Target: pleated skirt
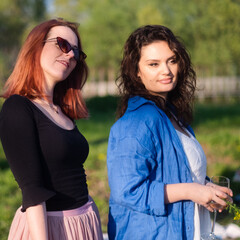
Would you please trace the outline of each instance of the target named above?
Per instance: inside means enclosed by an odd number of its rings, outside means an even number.
[[[79,208],[71,210],[63,211],[57,211],[47,212],[47,216],[48,232],[49,240],[103,240],[103,236],[101,226],[98,210],[93,200],[91,198],[86,204]],[[28,226],[26,216],[26,212],[21,212],[20,207],[16,212],[12,223],[10,229],[9,233],[8,240],[31,240]]]

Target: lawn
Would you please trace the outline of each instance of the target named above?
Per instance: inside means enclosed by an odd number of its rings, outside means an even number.
[[[193,125],[196,135],[203,147],[208,159],[208,175],[224,175],[232,179],[235,171],[240,168],[240,111],[239,102],[233,102],[229,103],[200,103],[196,104],[195,113],[195,119]],[[109,190],[107,180],[106,155],[107,144],[109,131],[111,126],[115,120],[115,112],[118,98],[114,97],[104,97],[100,98],[93,98],[88,100],[87,103],[91,117],[87,120],[81,120],[77,121],[77,126],[90,143],[90,153],[88,159],[85,164],[90,195],[93,197],[99,209],[101,217],[104,233],[106,229],[108,209]],[[14,213],[21,201],[20,191],[18,190],[8,166],[1,145],[0,147],[0,239],[6,239],[8,230]],[[239,184],[231,183],[235,194],[240,193]],[[224,219],[219,218],[219,222],[230,221],[231,215],[224,213]]]

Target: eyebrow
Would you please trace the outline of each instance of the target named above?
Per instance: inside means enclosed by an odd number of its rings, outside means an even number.
[[[159,59],[147,59],[146,62],[150,61],[154,61],[158,62],[162,61]],[[173,55],[166,59],[169,60],[176,58],[176,55],[175,54]]]

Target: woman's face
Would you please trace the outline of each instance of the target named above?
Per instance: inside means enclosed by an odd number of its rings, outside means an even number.
[[[176,57],[173,51],[169,47],[167,41],[157,41],[145,46],[143,46],[141,50],[141,55],[140,60],[138,66],[139,70],[138,75],[141,79],[146,88],[151,94],[158,95],[166,99],[168,92],[172,91],[175,87],[177,83],[178,63],[177,65]]]
[[[74,48],[78,48],[78,39],[76,35],[69,27],[63,26],[56,26],[50,30],[42,51],[40,59],[40,64],[42,68],[44,74],[46,86],[46,90],[52,91],[56,83],[60,81],[65,80],[73,70],[77,63],[76,59],[74,58],[74,54],[73,49],[67,53],[62,52],[57,43],[56,37],[60,37],[68,41],[70,45]]]

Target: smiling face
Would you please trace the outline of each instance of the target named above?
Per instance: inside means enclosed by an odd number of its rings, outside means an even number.
[[[43,47],[40,59],[40,64],[42,68],[44,74],[45,80],[45,88],[47,93],[51,94],[57,82],[65,80],[73,70],[77,63],[74,57],[73,49],[67,53],[62,52],[58,45],[57,46],[57,41],[51,41],[46,41]],[[55,38],[60,37],[68,41],[73,48],[78,48],[78,39],[76,35],[69,27],[63,26],[56,26],[51,29],[48,35],[46,40]]]
[[[145,46],[143,46],[141,50],[141,55],[138,67],[139,68],[138,77],[140,77],[142,82],[147,90],[154,95],[159,95],[165,99],[167,98],[167,94],[174,89],[177,83],[178,64],[174,53],[169,47],[167,41],[157,41]]]

